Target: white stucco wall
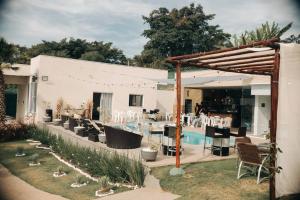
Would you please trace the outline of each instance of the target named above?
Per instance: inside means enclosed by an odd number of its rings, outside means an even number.
[[[276,175],[276,196],[278,197],[289,194],[300,193],[300,159],[299,155],[300,149],[300,110],[299,102],[300,102],[300,63],[300,44],[280,44],[280,67],[279,86],[277,130],[277,145],[281,148],[283,153],[279,153],[278,156],[277,165],[283,168],[281,172]]]
[[[54,110],[58,98],[62,97],[66,103],[78,108],[83,102],[93,98],[93,92],[106,93],[113,93],[112,102],[112,110],[125,111],[130,110],[141,110],[144,108],[148,110],[156,108],[157,102],[157,97],[156,82],[147,79],[160,78],[167,78],[167,72],[168,71],[136,67],[123,66],[103,63],[78,60],[46,56],[39,56],[32,59],[33,71],[38,74],[37,105],[37,120],[41,120],[46,108],[45,101],[49,102],[51,106]],[[129,107],[129,94],[139,94],[143,95],[143,107]],[[42,81],[42,76],[48,76],[48,81]]]
[[[265,134],[269,133],[269,124],[270,116],[271,102],[271,98],[270,96],[262,95],[256,95],[255,98],[254,114],[253,121],[253,131],[254,135],[258,135]]]
[[[173,111],[174,102],[175,96],[173,91],[158,90],[157,93],[157,107],[163,115],[164,114],[167,112],[172,113]]]

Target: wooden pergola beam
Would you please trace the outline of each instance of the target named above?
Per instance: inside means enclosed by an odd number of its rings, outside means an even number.
[[[199,65],[199,66],[204,65],[210,65],[212,67],[216,67],[214,68],[221,67],[230,66],[243,64],[247,64],[254,63],[259,64],[261,62],[273,61],[274,59],[274,57],[266,57],[268,58],[263,58],[251,60],[243,61],[232,63],[216,64],[210,63],[212,64],[202,63],[195,63]]]
[[[251,56],[247,56],[232,58],[217,60],[215,60],[215,61],[210,58],[206,60],[205,57],[201,62],[201,63],[212,64],[226,62],[236,61],[245,60],[251,59],[262,58],[273,56],[274,56],[274,53],[267,53],[269,54],[257,55]],[[201,60],[201,57],[199,60],[195,60],[197,61]],[[192,61],[187,61],[190,62],[194,62]]]
[[[273,68],[274,70],[274,66],[269,66],[271,67],[267,67],[253,68],[242,68],[237,70],[246,71],[250,71],[248,70],[253,71],[272,71]]]
[[[179,56],[177,56],[169,57],[168,60],[179,60],[192,58],[197,57],[214,54],[226,52],[231,51],[248,48],[259,46],[266,46],[271,45],[276,42],[279,42],[279,39],[277,38],[273,38],[273,39],[262,41],[251,43],[253,44],[244,45],[237,47],[223,49],[207,52],[198,53],[190,54]]]
[[[227,66],[224,68],[229,69],[234,69],[245,68],[249,68],[253,67],[254,68],[259,67],[274,66],[274,63],[272,62],[268,63],[263,63],[257,64],[257,63],[242,65],[236,65],[236,66],[234,65],[230,67]]]
[[[218,69],[214,67],[209,66],[205,66],[201,65],[200,66],[196,64],[190,64],[182,63],[182,65],[185,65],[197,67],[206,69],[217,70],[228,72],[241,73],[247,74],[262,75],[270,75],[270,72],[269,71],[265,73],[266,72],[251,72],[253,71],[245,72],[240,70],[230,69]]]

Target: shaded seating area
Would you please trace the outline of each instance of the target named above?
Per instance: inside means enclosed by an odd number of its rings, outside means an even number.
[[[143,136],[139,134],[134,133],[129,131],[114,127],[104,125],[104,128],[106,136],[106,142],[107,146],[111,148],[122,149],[131,149],[140,147]]]

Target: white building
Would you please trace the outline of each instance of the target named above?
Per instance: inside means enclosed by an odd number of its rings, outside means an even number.
[[[168,112],[172,114],[175,106],[175,90],[162,90],[161,87],[157,87],[158,83],[162,84],[164,82],[171,83],[175,80],[167,80],[168,74],[167,70],[162,70],[118,65],[57,57],[41,55],[31,59],[31,65],[13,65],[20,69],[16,71],[10,70],[4,70],[6,84],[18,84],[18,96],[16,104],[17,109],[16,118],[22,120],[27,113],[34,113],[36,121],[41,121],[47,107],[51,108],[55,111],[56,103],[59,98],[63,98],[64,102],[70,105],[74,108],[80,108],[83,103],[89,100],[93,100],[95,109],[104,101],[109,108],[110,112],[131,110],[136,111],[159,109],[161,113]],[[228,90],[234,89],[242,91],[246,90],[251,91],[251,99],[239,98],[240,104],[247,103],[251,106],[251,112],[245,111],[242,116],[238,116],[242,120],[248,118],[248,126],[249,130],[257,135],[269,132],[270,108],[270,80],[268,76],[241,75],[237,74],[206,70],[202,71],[182,72],[183,83],[182,108],[182,112],[193,112],[196,102],[200,103],[204,100],[206,91],[219,89]],[[97,120],[100,116],[94,116]]]
[[[51,108],[55,111],[56,102],[60,97],[73,108],[80,108],[83,103],[89,100],[93,100],[95,106],[100,106],[100,99],[104,100],[110,111],[125,111],[130,110],[137,111],[158,109],[162,112],[171,112],[173,99],[173,91],[169,91],[157,90],[157,83],[151,79],[158,78],[167,78],[167,70],[162,70],[118,65],[57,57],[41,55],[31,59],[31,65],[13,65],[20,69],[16,71],[10,70],[4,70],[6,84],[17,84],[18,88],[17,109],[16,118],[22,120],[25,114],[30,113],[35,113],[35,120],[41,121],[47,107]]]

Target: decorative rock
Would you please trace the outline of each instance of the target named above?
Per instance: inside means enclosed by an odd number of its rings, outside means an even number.
[[[39,166],[40,164],[40,162],[36,163],[29,163],[29,166],[32,166],[30,167],[35,166]]]
[[[172,176],[183,175],[185,172],[182,168],[178,168],[174,167],[176,168],[172,168],[169,173],[171,177]]]
[[[100,197],[108,196],[109,195],[114,194],[114,190],[111,189],[107,192],[101,192],[101,190],[97,190],[95,193],[95,196]]]
[[[19,154],[20,153],[16,153],[15,156],[18,157],[22,157],[26,155],[25,153]]]
[[[60,177],[67,175],[65,174],[67,173],[63,173],[59,174],[59,172],[54,172],[53,175],[53,177],[57,177],[55,178]]]
[[[87,183],[80,184],[78,183],[72,183],[71,186],[73,188],[77,188],[82,187],[87,185]]]
[[[53,122],[54,125],[59,126],[61,123],[62,122],[61,119],[54,119]]]

